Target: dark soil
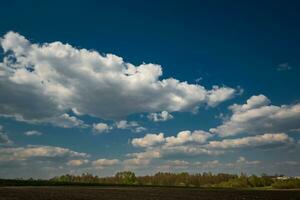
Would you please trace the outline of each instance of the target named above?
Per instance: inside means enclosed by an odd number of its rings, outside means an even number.
[[[242,190],[208,189],[177,188],[157,188],[145,187],[147,188],[139,187],[4,187],[0,188],[0,200],[74,200],[180,200],[178,199],[187,200],[274,200],[300,200],[300,191],[294,190]]]

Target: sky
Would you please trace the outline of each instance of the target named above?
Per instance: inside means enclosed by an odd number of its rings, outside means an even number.
[[[0,117],[0,178],[48,178],[67,173],[78,174],[89,172],[99,176],[109,176],[124,170],[134,171],[137,175],[152,174],[160,171],[200,173],[210,171],[214,173],[283,174],[293,176],[300,175],[300,78],[300,58],[299,54],[300,34],[300,3],[296,1],[175,1],[79,1],[28,1],[24,2],[12,0],[0,2]]]

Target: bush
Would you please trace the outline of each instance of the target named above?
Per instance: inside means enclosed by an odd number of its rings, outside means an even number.
[[[280,180],[274,181],[276,182],[272,184],[272,187],[278,189],[293,189],[300,188],[300,179],[290,179],[286,180]]]

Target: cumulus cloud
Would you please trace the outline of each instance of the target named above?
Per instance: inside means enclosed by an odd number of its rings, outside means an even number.
[[[288,132],[291,130],[299,129],[300,127],[299,120],[300,122],[300,104],[275,106],[276,105],[270,105],[270,100],[262,94],[257,96],[253,96],[247,100],[246,104],[240,105],[235,104],[229,107],[232,112],[231,117],[223,122],[223,124],[215,128],[210,129],[211,132],[219,134],[221,136],[226,136],[235,135],[241,133],[247,133],[270,132]]]
[[[261,162],[262,161],[254,160],[250,161],[245,158],[245,157],[242,156],[237,159],[236,164],[244,164],[251,165],[260,164]]]
[[[241,156],[235,161],[233,162],[221,162],[217,160],[208,161],[204,162],[198,162],[194,163],[194,166],[196,166],[200,168],[206,169],[219,168],[223,168],[224,171],[227,168],[237,168],[252,166],[253,168],[253,165],[257,165],[261,163],[261,161],[257,160],[247,160],[245,157]]]
[[[261,164],[261,161],[255,160],[247,160],[245,157],[241,156],[235,161],[231,162],[221,162],[218,160],[199,161],[197,162],[190,162],[183,160],[170,160],[166,162],[159,166],[158,167],[159,170],[173,171],[178,169],[181,170],[185,169],[186,170],[191,170],[195,169],[200,170],[198,169],[205,170],[210,170],[208,171],[214,170],[218,171],[221,170],[222,172],[227,171],[230,169],[236,168],[241,169],[241,168],[254,167],[252,166]]]
[[[145,148],[145,151],[143,152],[129,154],[128,156],[133,157],[126,162],[128,163],[150,163],[152,159],[167,157],[174,155],[178,155],[182,154],[184,155],[193,156],[202,154],[211,155],[218,155],[223,153],[223,151],[211,149],[209,149],[203,145],[212,135],[209,133],[201,130],[197,130],[192,132],[190,131],[183,131],[179,132],[176,136],[164,137],[164,133],[154,134],[147,134],[143,137],[139,138],[134,138],[130,143],[135,147],[140,147]]]
[[[28,131],[24,132],[24,135],[29,136],[38,136],[42,135],[42,133],[38,131],[34,130],[30,130],[32,131]]]
[[[13,143],[9,138],[7,134],[3,131],[3,128],[0,124],[0,146],[3,145],[9,145]]]
[[[102,169],[106,167],[117,165],[119,162],[119,160],[117,159],[99,159],[94,161],[93,160],[92,165],[93,167],[98,169]]]
[[[93,131],[96,133],[102,133],[107,132],[112,128],[110,127],[105,123],[99,123],[97,124],[93,124]]]
[[[112,128],[123,129],[128,129],[134,132],[137,132],[138,133],[146,130],[146,128],[139,125],[139,123],[135,121],[119,120],[121,121],[117,121]]]
[[[89,163],[89,160],[85,159],[77,159],[75,160],[71,160],[67,162],[68,167],[69,166],[76,167],[81,166],[85,164]]]
[[[161,153],[163,157],[166,157],[174,155],[197,156],[200,155],[220,155],[225,153],[225,152],[221,150],[209,149],[206,147],[202,145],[192,144],[183,144],[185,145],[171,146],[167,146],[165,145],[160,148]]]
[[[211,141],[205,146],[209,148],[225,149],[236,148],[251,147],[268,145],[273,144],[283,144],[290,143],[294,140],[287,135],[288,134],[282,133],[266,133],[266,134],[240,138],[232,139],[225,139],[221,141]]]
[[[149,165],[149,164],[151,161],[151,159],[144,159],[134,158],[130,158],[132,159],[127,159],[123,161],[123,163],[126,169],[127,168],[135,168]]]
[[[188,156],[207,155],[220,155],[225,153],[233,149],[247,148],[258,147],[275,147],[293,144],[295,140],[284,133],[267,133],[259,135],[254,136],[231,139],[226,139],[218,141],[217,140],[207,141],[214,136],[208,132],[200,130],[192,131],[183,131],[179,132],[176,136],[165,137],[163,133],[155,134],[147,134],[141,138],[134,138],[130,143],[135,147],[141,147],[145,149],[143,152],[129,154],[135,161],[133,162],[150,163],[151,159],[162,158],[168,158],[174,156],[180,156],[184,155]]]
[[[57,126],[65,128],[80,127],[85,128],[89,126],[86,124],[81,120],[74,116],[72,116],[66,113],[63,114],[55,118],[49,119],[44,122],[48,122],[47,121]]]
[[[162,111],[161,113],[151,113],[147,116],[148,118],[149,119],[155,122],[166,121],[172,119],[173,119],[173,117],[170,113],[166,111]]]
[[[89,155],[85,153],[81,153],[79,152],[73,151],[67,148],[48,146],[34,146],[30,145],[26,147],[17,147],[1,148],[0,151],[0,162],[15,161],[39,160],[45,159],[49,160],[53,159],[57,159],[62,160],[60,159],[68,160],[74,158],[87,158]]]
[[[187,130],[188,131],[182,131],[177,134],[177,136],[173,136],[169,137],[166,138],[166,146],[170,146],[181,145],[190,142],[194,142],[200,144],[206,142],[208,138],[212,137],[213,136],[209,133],[201,130],[197,130],[192,132]]]
[[[163,132],[158,134],[147,134],[142,138],[134,138],[132,141],[132,145],[136,147],[148,147],[156,145],[164,142],[165,140]]]
[[[203,168],[207,169],[206,168],[210,169],[219,167],[223,164],[217,160],[211,160],[213,161],[200,162],[196,162],[195,165],[198,167]]]
[[[156,150],[148,150],[148,151],[136,153],[133,153],[126,155],[130,158],[125,160],[124,159],[123,163],[126,169],[127,168],[134,168],[144,166],[150,164],[150,162],[154,159],[162,157],[160,151]]]
[[[187,131],[182,131],[177,134],[176,136],[164,137],[164,133],[154,134],[146,134],[144,137],[140,138],[134,138],[132,141],[132,145],[136,147],[151,147],[158,144],[162,144],[165,146],[176,146],[181,145],[187,143],[196,143],[200,144],[206,142],[208,138],[213,137],[210,133],[200,130],[193,131],[193,132],[186,130]]]
[[[93,124],[93,132],[96,133],[103,133],[108,132],[115,129],[120,129],[124,130],[127,129],[137,133],[141,132],[146,130],[146,128],[139,125],[139,123],[135,121],[119,120],[121,121],[118,121],[113,124],[109,125],[105,123],[101,123]]]
[[[181,82],[173,78],[161,79],[162,69],[160,65],[154,64],[143,64],[136,66],[130,63],[124,62],[123,58],[110,54],[103,55],[95,51],[80,49],[58,42],[39,44],[33,44],[20,34],[13,32],[9,32],[1,38],[1,46],[4,51],[4,57],[0,65],[0,116],[13,117],[18,120],[30,122],[44,122],[59,123],[58,117],[66,117],[77,125],[83,124],[77,119],[65,115],[71,111],[78,115],[88,115],[106,119],[119,119],[134,113],[153,112],[195,111],[202,105],[214,106],[234,96],[235,90],[231,88],[214,86],[210,91],[200,85]]]

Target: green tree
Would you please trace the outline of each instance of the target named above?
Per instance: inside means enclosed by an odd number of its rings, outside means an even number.
[[[136,177],[134,173],[130,171],[122,171],[124,172],[120,172],[116,173],[115,178],[116,178],[118,183],[121,184],[127,184],[131,185],[132,184],[136,184],[137,182],[137,181]]]

